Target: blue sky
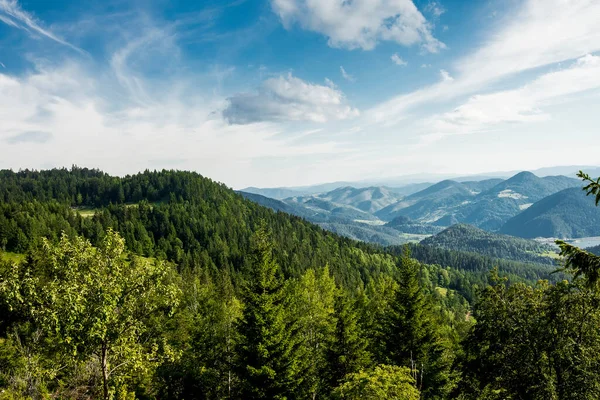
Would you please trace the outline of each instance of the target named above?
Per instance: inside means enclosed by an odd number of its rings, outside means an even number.
[[[90,1],[0,0],[0,168],[43,168],[76,165],[97,167],[120,176],[149,168],[190,169],[234,187],[303,185],[330,181],[370,179],[420,173],[463,174],[595,163],[600,150],[600,3],[596,0],[459,0],[324,0]]]

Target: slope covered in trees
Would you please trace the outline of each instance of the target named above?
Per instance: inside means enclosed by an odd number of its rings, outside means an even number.
[[[564,190],[540,200],[523,212],[506,222],[499,232],[511,235],[527,238],[544,237],[575,238],[593,236],[600,236],[600,210],[587,198],[580,188],[573,188]]]
[[[469,225],[463,224],[458,224],[448,228],[434,236],[424,239],[421,244],[428,246],[441,248],[458,251],[474,252],[492,257],[523,262],[529,262],[547,264],[554,264],[557,255],[551,246],[542,244],[535,241],[504,235],[491,233]]]

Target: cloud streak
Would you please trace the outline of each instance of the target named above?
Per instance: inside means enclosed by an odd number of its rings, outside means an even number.
[[[87,54],[85,51],[73,45],[46,29],[42,28],[40,24],[32,15],[21,8],[17,0],[0,0],[0,21],[12,27],[28,31],[37,33],[45,37],[70,48],[81,54]]]
[[[430,132],[422,138],[427,143],[450,135],[467,134],[493,129],[501,124],[534,122],[545,121],[551,119],[551,115],[543,111],[546,107],[569,98],[570,96],[590,90],[600,89],[600,56],[587,55],[580,58],[566,68],[544,74],[520,88],[473,96],[452,111],[431,118],[426,121],[427,128]]]
[[[456,72],[453,82],[443,81],[406,94],[402,94],[377,105],[366,112],[375,121],[392,121],[406,114],[412,109],[420,106],[452,100],[481,90],[491,83],[525,71],[573,59],[600,50],[600,25],[597,17],[600,13],[600,2],[593,0],[526,0],[520,10],[504,17],[499,23],[497,31],[490,35],[481,47],[456,61],[451,70]]]

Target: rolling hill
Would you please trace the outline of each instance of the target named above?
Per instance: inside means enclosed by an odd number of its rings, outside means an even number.
[[[494,231],[499,229],[506,221],[529,207],[537,201],[566,188],[580,186],[579,180],[561,176],[552,176],[541,178],[530,172],[521,172],[508,179],[481,193],[470,203],[461,208],[457,214],[457,219],[462,222],[477,226],[484,229]]]
[[[450,227],[435,235],[425,239],[419,243],[423,245],[442,248],[450,250],[473,252],[492,257],[506,259],[523,262],[530,262],[546,264],[553,264],[556,258],[556,254],[555,249],[548,245],[541,244],[535,241],[506,235],[491,233],[470,225],[462,224],[458,224]]]
[[[573,238],[592,236],[600,236],[600,208],[595,207],[593,200],[587,197],[580,188],[569,188],[540,200],[518,215],[506,222],[499,231],[503,233],[526,238],[544,237]]]
[[[462,183],[450,180],[444,180],[421,191],[408,196],[400,201],[386,207],[375,213],[378,218],[386,221],[390,221],[399,216],[405,216],[410,218],[419,222],[432,222],[451,212],[456,207],[474,196],[474,192]]]
[[[383,208],[400,200],[402,196],[384,187],[355,188],[347,186],[335,189],[329,192],[310,196],[300,196],[289,199],[292,202],[305,204],[315,200],[320,201],[325,201],[340,206],[348,206],[367,213],[374,213]]]

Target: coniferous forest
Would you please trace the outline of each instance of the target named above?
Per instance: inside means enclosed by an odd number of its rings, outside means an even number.
[[[493,258],[468,252],[417,245],[382,247],[342,238],[302,219],[259,206],[226,187],[189,171],[148,171],[119,179],[99,171],[75,167],[45,171],[0,171],[0,399],[596,399],[600,397],[600,257],[560,241],[560,266]],[[580,173],[590,202],[600,202],[600,181]]]

